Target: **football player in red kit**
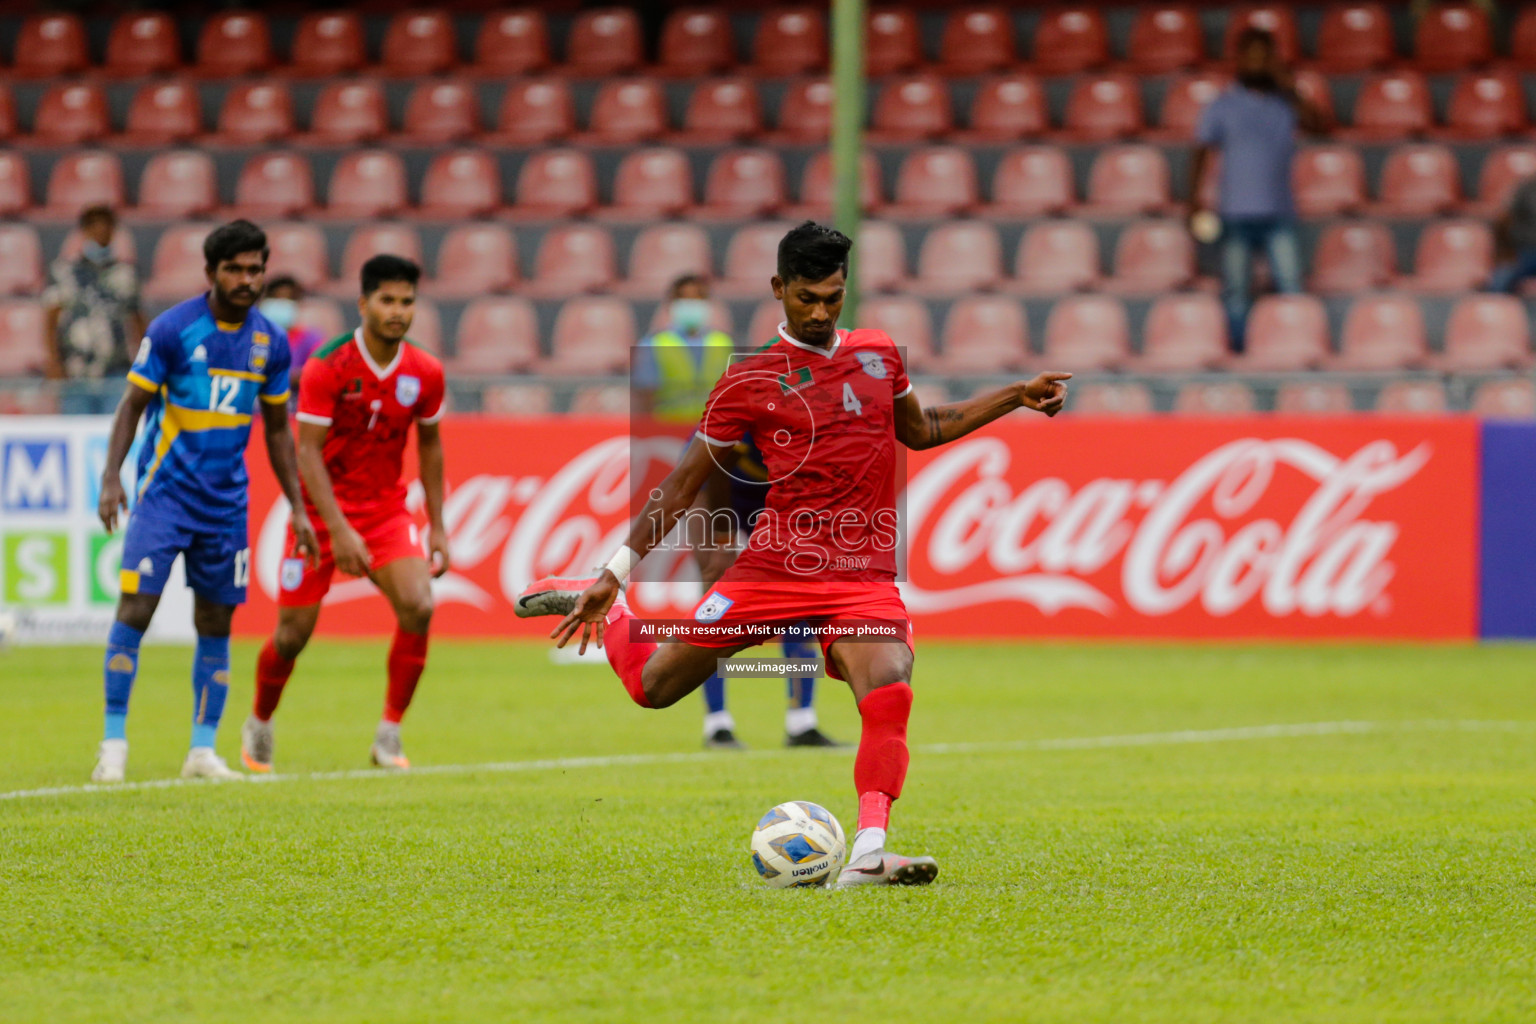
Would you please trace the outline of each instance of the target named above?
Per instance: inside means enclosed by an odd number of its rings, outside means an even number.
[[[297,659],[315,628],[335,571],[370,579],[390,601],[398,624],[387,658],[388,684],[383,714],[371,750],[372,763],[392,771],[410,768],[400,740],[400,724],[425,666],[433,601],[429,582],[449,569],[449,549],[443,521],[444,461],[438,423],[444,411],[445,387],[441,362],[405,339],[412,321],[420,268],[410,260],[382,254],[367,261],[361,269],[360,328],[321,347],[308,361],[300,386],[298,459],[305,501],[318,533],[319,557],[312,561],[287,556],[281,564],[278,626],[258,656],[254,710],[242,729],[242,760],[251,772],[272,772],[274,743],[272,718]],[[425,557],[417,527],[408,511],[401,467],[411,424],[416,424],[421,478],[429,526],[430,564]],[[292,537],[284,550],[294,552]]]
[[[807,221],[782,239],[772,286],[786,313],[777,338],[753,354],[736,360],[715,387],[693,440],[672,472],[651,495],[620,550],[595,579],[543,579],[529,585],[515,603],[518,615],[562,614],[552,635],[562,646],[580,631],[582,648],[595,638],[636,704],[653,709],[672,705],[705,682],[722,658],[761,642],[780,628],[806,619],[817,627],[829,674],[849,682],[863,725],[853,773],[859,798],[858,829],[838,885],[929,883],[938,875],[933,857],[903,857],[884,850],[891,803],[901,794],[910,758],[906,740],[913,662],[910,623],[895,582],[897,441],[913,449],[929,448],[955,440],[1021,406],[1054,415],[1065,403],[1068,373],[1048,373],[963,401],[923,409],[913,392],[899,350],[882,331],[835,329],[843,300],[851,241],[837,231]],[[673,638],[660,644],[628,609],[621,586],[637,562],[668,535],[726,452],[748,432],[759,443],[771,481],[766,508],[741,555],[694,608],[693,621],[673,626]]]

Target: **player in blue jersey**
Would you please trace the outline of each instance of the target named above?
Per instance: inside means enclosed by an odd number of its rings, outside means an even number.
[[[244,456],[255,409],[260,406],[271,465],[293,509],[292,524],[298,554],[312,558],[319,548],[301,497],[294,444],[287,416],[290,356],[285,334],[253,308],[262,292],[269,251],[264,231],[243,219],[215,229],[203,244],[209,291],[174,307],[152,321],[128,376],[129,385],[115,415],[100,491],[99,516],[110,534],[127,504],[119,473],[142,417],[146,436],[139,458],[137,492],[124,540],[120,599],[105,653],[105,728],[93,782],[122,782],[127,761],[126,716],[142,638],[151,621],[175,559],[183,555],[187,582],[195,594],[194,624],[198,638],[193,669],[193,722],[191,748],[182,770],[183,777],[236,777],[214,751],[214,741],[228,690],[230,628],[235,607],[244,602],[250,570],[247,518],[248,484]]]

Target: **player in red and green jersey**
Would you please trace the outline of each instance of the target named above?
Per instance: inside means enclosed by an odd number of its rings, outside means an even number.
[[[397,771],[409,768],[398,729],[425,666],[433,603],[430,580],[447,572],[450,559],[443,518],[444,462],[438,424],[444,410],[445,386],[442,365],[436,358],[407,341],[421,269],[411,260],[380,254],[364,264],[361,271],[360,328],[325,345],[308,360],[300,386],[298,459],[306,507],[317,528],[319,556],[311,561],[295,556],[291,535],[281,567],[278,626],[258,657],[254,709],[242,730],[242,759],[249,771],[271,772],[274,746],[272,718],[297,659],[312,634],[335,571],[372,580],[390,602],[398,622],[387,660],[388,684],[383,715],[370,753],[374,764]],[[421,479],[429,525],[429,563],[407,504],[401,468],[411,425],[416,424]]]

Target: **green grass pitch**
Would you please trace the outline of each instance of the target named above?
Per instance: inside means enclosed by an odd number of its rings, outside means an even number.
[[[278,768],[306,776],[267,784],[208,784],[0,799],[0,1018],[7,1022],[744,1021],[1533,1021],[1536,1013],[1536,647],[920,645],[911,774],[893,824],[892,849],[938,857],[941,877],[929,890],[774,891],[758,882],[745,853],[750,826],[785,798],[818,800],[852,826],[851,752],[782,751],[781,689],[767,680],[734,683],[732,705],[751,754],[699,753],[700,704],[647,713],[632,706],[604,666],[554,666],[535,644],[437,643],[404,736],[417,767],[493,765],[397,778],[361,774],[382,697],[383,644],[319,642],[305,656],[278,717]],[[87,648],[0,651],[0,793],[86,783],[99,733],[99,652]],[[187,745],[189,650],[147,648],[130,721],[130,780],[174,777]],[[220,749],[234,763],[256,649],[240,643]],[[828,732],[853,740],[858,720],[842,684],[826,683],[819,703]],[[643,754],[629,761],[526,766],[523,761]]]

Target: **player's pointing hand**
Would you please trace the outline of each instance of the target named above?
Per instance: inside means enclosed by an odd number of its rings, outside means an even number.
[[[1074,376],[1070,373],[1055,371],[1047,371],[1020,385],[1021,402],[1027,408],[1042,412],[1049,416],[1054,416],[1062,409],[1068,393],[1066,382]]]

